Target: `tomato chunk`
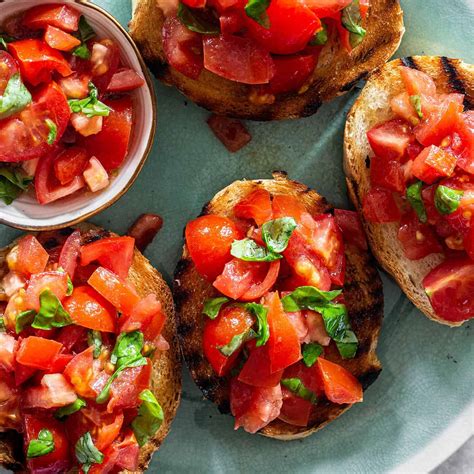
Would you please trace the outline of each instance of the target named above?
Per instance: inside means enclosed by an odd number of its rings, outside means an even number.
[[[368,246],[366,238],[359,215],[356,211],[352,211],[339,209],[334,209],[334,216],[336,223],[342,231],[345,244],[353,245],[362,250],[367,250]]]
[[[107,89],[108,92],[119,93],[131,91],[143,86],[145,83],[145,81],[138,73],[131,69],[126,68],[118,71],[113,75]]]
[[[18,72],[18,67],[16,62],[11,55],[6,52],[7,51],[0,50],[0,63],[2,66],[0,69],[0,95],[3,95],[9,80],[14,74]]]
[[[89,160],[89,156],[84,148],[76,147],[70,147],[61,152],[54,161],[54,173],[61,185],[69,184],[72,180],[78,176],[81,176]]]
[[[271,373],[269,350],[267,344],[260,347],[256,347],[252,343],[249,357],[245,363],[238,377],[239,381],[255,387],[274,387],[279,383],[284,370],[281,370]]]
[[[377,156],[371,157],[370,172],[370,177],[371,185],[375,187],[379,186],[395,192],[403,193],[405,189],[405,182],[402,167],[399,161],[395,160],[388,160],[385,158],[381,158]]]
[[[61,300],[66,296],[68,284],[68,277],[66,273],[57,271],[52,271],[50,272],[45,272],[32,275],[29,282],[26,292],[26,302],[29,309],[33,309],[37,311],[40,309],[40,303],[39,299],[42,292],[48,290],[60,300]]]
[[[436,95],[436,86],[432,78],[428,75],[418,70],[403,66],[399,67],[400,74],[405,85],[406,90],[409,95],[417,95],[424,94],[433,96]]]
[[[234,213],[236,217],[246,219],[253,219],[256,223],[259,226],[272,219],[272,204],[270,194],[267,190],[258,188],[254,191],[237,203],[234,207]]]
[[[18,258],[15,265],[15,270],[28,276],[33,274],[43,272],[49,259],[49,255],[36,238],[36,236],[28,235],[21,238],[18,244]]]
[[[365,196],[363,200],[363,212],[366,219],[371,222],[378,223],[382,223],[395,222],[400,220],[401,214],[391,191],[380,188],[373,188]]]
[[[5,333],[0,333],[0,370],[3,370],[7,372],[12,372],[14,369],[15,353],[17,346],[17,342],[13,336],[8,335]]]
[[[23,25],[32,29],[43,29],[50,25],[65,31],[73,32],[78,30],[79,20],[81,15],[79,11],[68,5],[62,5],[46,4],[36,6],[27,10],[23,19]]]
[[[94,389],[92,385],[97,374],[95,371],[93,355],[94,347],[92,346],[75,356],[69,363],[64,370],[64,374],[69,381],[73,386],[76,393],[80,396],[87,398],[94,398],[98,395],[98,391]]]
[[[287,195],[283,195],[279,194],[273,196],[272,206],[274,215],[273,217],[274,219],[284,217],[293,217],[298,223],[302,220],[302,216],[307,213],[306,209],[303,203],[299,200],[293,196]]]
[[[283,402],[278,418],[293,426],[307,426],[308,424],[313,405],[311,402],[302,398],[297,396],[284,387],[282,388]]]
[[[57,373],[50,373],[44,375],[41,380],[41,385],[31,387],[26,390],[24,403],[26,408],[40,408],[47,409],[56,408],[68,405],[75,402],[77,398],[77,396],[72,387],[64,376],[64,375]]]
[[[441,177],[446,176],[450,176],[454,171],[456,164],[456,157],[440,148],[433,145],[426,148],[418,155],[413,164],[411,171],[413,175],[424,182],[431,184]]]
[[[48,26],[45,32],[44,40],[51,48],[56,49],[62,51],[69,51],[81,44],[81,41],[75,37],[59,29],[52,26]]]
[[[413,134],[410,125],[406,122],[400,119],[396,119],[384,123],[373,128],[367,132],[367,138],[372,149],[377,156],[389,160],[400,160],[404,155],[408,146],[413,140]]]
[[[32,336],[22,339],[16,357],[17,362],[25,366],[43,370],[47,370],[51,368],[53,363],[63,346],[58,342],[40,337]]]

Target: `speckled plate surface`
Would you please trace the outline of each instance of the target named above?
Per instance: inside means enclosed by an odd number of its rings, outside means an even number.
[[[385,299],[385,321],[379,344],[379,355],[385,368],[376,383],[366,392],[364,403],[357,406],[320,432],[304,440],[286,443],[233,431],[233,418],[220,415],[210,402],[204,401],[185,370],[183,401],[170,434],[151,465],[151,472],[174,473],[229,473],[238,472],[281,473],[349,472],[428,471],[459,447],[472,431],[473,412],[471,406],[474,385],[472,323],[456,329],[440,326],[423,317],[403,295],[393,281],[384,275]],[[158,112],[158,131],[154,149],[141,174],[131,189],[119,202],[92,220],[118,232],[124,232],[137,215],[143,212],[157,212],[163,216],[166,225],[146,254],[169,280],[181,251],[184,224],[199,213],[202,205],[217,191],[236,179],[269,177],[273,169],[284,169],[292,177],[314,187],[337,206],[347,206],[347,198],[341,164],[344,117],[356,97],[357,90],[326,105],[312,118],[282,123],[248,123],[254,140],[238,154],[230,155],[212,135],[205,122],[208,113],[190,103],[175,90],[157,84]],[[473,34],[474,3],[470,0],[402,0],[407,32],[397,55],[440,54],[474,62]],[[131,17],[130,0],[96,0],[125,24]],[[1,226],[0,243],[7,244],[19,232]]]

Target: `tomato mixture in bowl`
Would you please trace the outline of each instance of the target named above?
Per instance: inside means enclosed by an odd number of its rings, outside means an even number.
[[[375,223],[399,223],[398,238],[406,257],[411,260],[419,260],[434,254],[444,255],[444,260],[424,277],[423,285],[437,316],[446,321],[457,323],[474,317],[474,111],[464,109],[464,95],[456,93],[446,94],[437,93],[435,82],[425,73],[406,67],[399,67],[405,90],[391,100],[390,106],[396,117],[371,129],[366,135],[374,155],[370,160],[370,189],[363,199],[363,212],[367,221]]]
[[[134,107],[132,91],[145,85],[144,79],[133,70],[122,65],[119,47],[112,39],[99,37],[83,15],[70,4],[41,4],[5,21],[0,38],[0,197],[6,204],[11,204],[19,195],[33,186],[37,201],[43,205],[53,202],[82,190],[87,190],[94,193],[107,187],[113,175],[125,160],[133,127]]]
[[[167,15],[162,31],[164,53],[167,61],[173,68],[190,78],[197,80],[204,69],[229,80],[253,86],[249,97],[259,102],[276,100],[274,95],[291,92],[296,92],[307,84],[316,67],[321,49],[334,37],[339,37],[341,44],[349,51],[361,42],[366,32],[362,25],[369,7],[369,0],[182,0],[179,4],[170,6],[170,2],[160,2]]]
[[[202,337],[202,350],[216,375],[230,380],[230,405],[236,428],[241,427],[251,433],[257,432],[278,418],[291,425],[307,427],[318,408],[318,401],[329,401],[338,404],[351,404],[362,401],[363,390],[360,382],[350,371],[335,361],[357,357],[358,339],[352,328],[344,297],[345,265],[344,241],[368,250],[360,222],[355,212],[336,210],[335,217],[331,214],[311,215],[297,198],[287,195],[272,195],[264,189],[257,189],[233,208],[235,219],[217,215],[204,215],[188,223],[185,232],[186,246],[197,271],[218,290],[219,295],[204,302],[203,311],[205,319]]]
[[[7,254],[2,272],[0,300],[0,431],[16,430],[24,436],[24,452],[29,472],[67,472],[80,467],[84,473],[116,472],[124,470],[137,471],[139,448],[153,437],[163,422],[163,410],[151,390],[152,364],[169,345],[161,334],[166,317],[160,303],[153,293],[142,299],[127,277],[134,253],[134,239],[130,237],[117,237],[98,231],[81,232],[73,229],[53,235],[48,233],[24,236]]]

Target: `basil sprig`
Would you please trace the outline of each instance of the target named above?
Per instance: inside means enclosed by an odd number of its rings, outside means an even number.
[[[325,306],[341,294],[343,290],[324,291],[312,286],[302,286],[297,288],[291,293],[281,299],[285,312],[296,312],[302,309],[308,309],[320,312],[321,308]]]
[[[62,420],[66,418],[68,416],[74,413],[75,413],[81,409],[86,406],[86,402],[80,398],[77,398],[74,402],[70,404],[60,408],[56,411],[54,415],[58,420]]]
[[[15,73],[10,78],[2,96],[0,96],[0,120],[4,119],[19,112],[32,102],[32,96],[24,84],[21,79],[20,73]]]
[[[31,325],[33,322],[36,315],[37,314],[35,310],[28,310],[20,313],[16,316],[15,325],[15,330],[17,334],[21,333],[26,327]]]
[[[421,99],[420,95],[412,95],[409,97],[410,101],[410,102],[414,108],[417,114],[420,119],[423,119],[423,114],[421,104]]]
[[[318,401],[316,394],[307,388],[304,384],[301,379],[297,378],[287,378],[281,380],[281,385],[285,387],[297,396],[314,404]]]
[[[73,55],[87,60],[91,58],[91,53],[86,43],[88,41],[96,36],[96,34],[94,30],[87,21],[85,17],[81,15],[79,22],[79,27],[78,31],[75,35],[82,43],[72,51]]]
[[[91,81],[89,84],[89,96],[83,99],[72,99],[68,100],[69,107],[73,113],[83,113],[86,117],[91,118],[95,116],[108,116],[110,113],[110,108],[98,99],[98,91],[94,84]]]
[[[0,199],[6,203],[4,204],[10,205],[22,192],[26,191],[33,180],[33,178],[25,175],[19,168],[0,168]]]
[[[215,298],[211,298],[206,300],[203,307],[203,313],[211,319],[215,319],[218,315],[222,306],[230,300],[226,297],[217,297]]]
[[[295,219],[291,217],[284,217],[266,222],[262,227],[262,238],[269,250],[275,253],[281,253],[285,251],[288,245],[289,240],[293,232],[297,226]]]
[[[90,432],[87,432],[78,440],[75,447],[75,451],[76,457],[84,472],[86,474],[88,473],[93,463],[94,464],[102,464],[104,460],[104,454],[97,449],[93,442]]]
[[[223,346],[217,347],[221,354],[229,358],[235,352],[246,342],[257,337],[257,335],[254,330],[251,328],[242,333],[238,334],[233,337],[229,343]]]
[[[0,33],[0,49],[6,50],[8,49],[8,45],[7,44],[13,41],[15,41],[15,38],[6,34],[2,33]]]
[[[151,391],[147,389],[140,393],[139,398],[142,402],[139,409],[137,417],[133,420],[131,425],[138,443],[140,447],[144,446],[154,435],[160,428],[164,420],[164,414],[161,406]]]
[[[462,190],[453,189],[447,186],[439,185],[436,190],[434,198],[435,206],[439,213],[446,215],[450,214],[454,212],[458,209],[461,200],[465,192]]]
[[[408,187],[406,191],[406,196],[409,203],[416,213],[421,223],[427,223],[427,215],[424,203],[422,197],[422,191],[423,181],[418,181]]]
[[[328,32],[327,27],[325,23],[321,22],[322,29],[316,32],[311,40],[310,39],[309,45],[312,46],[317,46],[324,45],[327,43],[328,39]]]
[[[27,457],[28,459],[40,457],[50,453],[54,451],[55,447],[53,435],[50,431],[46,429],[42,429],[38,434],[38,439],[32,439],[29,444],[27,450]]]
[[[342,10],[342,16],[341,18],[344,28],[350,32],[350,36],[349,38],[351,46],[355,47],[361,43],[366,34],[366,30],[361,26],[362,20],[360,12],[359,0],[353,0],[349,5]]]
[[[220,34],[220,28],[213,15],[208,10],[198,9],[192,9],[180,2],[178,8],[177,16],[181,23],[191,31],[207,35],[216,35]]]
[[[260,246],[252,239],[247,238],[242,240],[236,240],[232,243],[231,250],[231,255],[242,260],[247,261],[269,262],[277,260],[282,258],[282,255],[272,252],[272,251]]]
[[[96,359],[100,356],[102,349],[102,339],[101,332],[96,330],[89,330],[88,332],[87,339],[88,345],[94,347],[93,354],[93,358]]]
[[[246,303],[245,308],[254,315],[257,319],[256,323],[257,327],[255,331],[256,335],[256,346],[259,347],[265,345],[269,339],[270,333],[268,321],[267,319],[268,311],[263,305],[256,303]]]
[[[47,138],[47,144],[51,146],[52,145],[53,145],[57,138],[57,127],[56,123],[52,120],[48,118],[45,121],[45,122],[49,130]]]
[[[312,342],[313,343],[308,343],[303,345],[302,350],[303,360],[304,364],[308,367],[312,367],[318,358],[323,352],[323,348],[320,344]]]
[[[249,0],[244,8],[244,9],[247,16],[255,21],[263,27],[269,30],[270,26],[270,21],[266,10],[270,7],[271,0]]]

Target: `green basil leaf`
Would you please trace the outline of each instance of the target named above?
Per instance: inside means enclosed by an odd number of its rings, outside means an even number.
[[[231,250],[231,255],[242,260],[247,261],[261,261],[269,262],[283,258],[281,254],[277,254],[258,245],[254,240],[246,238],[242,240],[236,240],[232,243]]]
[[[340,354],[343,359],[347,359],[354,358],[357,351],[358,345],[358,340],[355,334],[352,330],[346,330],[344,337],[339,341],[336,342],[336,345]]]
[[[219,297],[215,298],[207,299],[204,304],[202,312],[211,319],[215,319],[218,315],[222,306],[230,300],[226,297]]]
[[[6,332],[6,329],[4,319],[3,317],[0,317],[0,333],[2,333]]]
[[[256,341],[256,346],[259,347],[265,345],[269,339],[270,333],[268,321],[267,319],[268,311],[263,305],[256,303],[248,303],[244,305],[246,309],[256,316],[257,320]]]
[[[269,30],[270,26],[270,21],[266,10],[270,7],[271,0],[249,0],[244,8],[247,16],[255,21],[263,27]]]
[[[423,115],[421,105],[421,99],[420,95],[411,95],[409,98],[412,105],[417,113],[418,117],[421,119],[423,119]]]
[[[423,181],[418,181],[407,188],[406,195],[407,199],[411,206],[415,211],[421,223],[427,223],[427,215],[424,203],[422,197],[422,191]]]
[[[314,404],[316,404],[318,400],[316,394],[307,388],[306,388],[301,379],[297,378],[287,378],[281,380],[281,385],[285,387],[297,396],[306,400]]]
[[[327,27],[325,23],[321,22],[322,28],[322,29],[315,33],[312,39],[310,40],[309,45],[311,46],[315,46],[324,45],[327,43],[328,39],[328,32]]]
[[[290,217],[283,217],[265,223],[262,227],[262,238],[269,250],[275,253],[282,253],[287,248],[290,237],[297,226],[295,219]]]
[[[215,17],[211,14],[209,10],[199,9],[192,9],[180,2],[178,9],[177,16],[181,23],[190,30],[201,34],[212,35],[216,35],[220,34],[220,30],[219,26],[215,20]]]
[[[15,38],[6,34],[2,33],[0,33],[0,49],[5,49],[3,50],[7,51],[9,42],[15,41]]]
[[[359,0],[353,0],[352,3],[342,10],[342,15],[341,19],[344,27],[346,29],[350,32],[350,42],[352,47],[356,47],[357,45],[361,43],[366,34],[366,30],[361,26],[362,20],[360,13]]]
[[[83,99],[72,99],[68,100],[69,107],[73,113],[83,113],[86,117],[91,118],[95,116],[108,116],[110,113],[110,108],[106,105],[98,100],[98,93],[97,89],[91,81],[89,84],[89,96]]]
[[[57,126],[54,121],[53,121],[49,118],[45,120],[45,122],[48,127],[49,131],[47,139],[47,144],[51,146],[52,145],[53,145],[57,138]]]
[[[77,442],[75,447],[75,451],[76,457],[78,461],[82,466],[83,471],[87,474],[89,471],[92,464],[102,464],[104,459],[104,454],[99,451],[94,444],[91,436],[90,432],[86,432]]]
[[[85,43],[82,43],[82,44],[78,46],[73,50],[72,54],[82,59],[89,60],[91,56],[91,53],[88,47]]]
[[[64,308],[58,298],[49,290],[45,290],[40,295],[40,309],[31,326],[36,329],[50,330],[53,328],[61,328],[73,324],[70,316]]]
[[[110,359],[110,362],[119,368],[127,359],[139,357],[144,345],[144,336],[139,330],[127,333],[123,332],[118,337]]]
[[[8,206],[24,191],[26,191],[33,180],[33,178],[25,175],[21,169],[17,168],[0,168],[0,197]]]
[[[324,291],[318,289],[312,286],[301,286],[288,295],[281,299],[285,312],[295,312],[305,308],[319,312],[321,305],[324,305],[333,300],[341,294],[342,290]]]
[[[27,451],[27,457],[28,459],[40,457],[50,453],[54,451],[55,447],[53,435],[50,431],[46,429],[42,429],[38,434],[38,438],[31,440],[28,446]]]
[[[71,278],[70,278],[68,274],[67,285],[66,297],[67,296],[71,296],[73,292],[74,288]]]
[[[320,344],[316,343],[308,343],[303,345],[302,349],[303,361],[307,367],[312,367],[318,358],[323,352],[323,348]]]
[[[100,356],[102,348],[102,339],[101,332],[96,330],[89,330],[88,333],[87,337],[88,345],[94,347],[93,354],[93,358],[96,359]]]
[[[26,310],[28,311],[24,311],[17,315],[16,320],[15,330],[17,334],[21,333],[26,327],[31,325],[33,322],[36,316],[36,311],[32,310]]]
[[[74,36],[81,40],[81,45],[73,50],[72,54],[83,59],[90,59],[91,53],[88,48],[86,42],[95,37],[96,33],[87,21],[85,17],[81,15],[79,22],[79,27],[78,31]]]
[[[217,348],[224,356],[229,357],[236,351],[246,342],[257,337],[256,333],[252,330],[254,329],[250,329],[242,333],[234,336],[233,336],[232,340],[227,344],[223,346]]]
[[[0,120],[4,119],[19,112],[32,102],[32,96],[24,84],[21,79],[20,73],[15,73],[10,78],[3,94],[0,98]]]
[[[150,438],[152,438],[161,426],[164,420],[164,414],[162,408],[151,391],[147,389],[141,392],[138,398],[142,401],[138,412],[138,416],[133,420],[131,425],[138,443],[140,447],[144,446]]]
[[[454,212],[458,209],[459,205],[465,191],[461,190],[453,189],[446,186],[440,185],[436,188],[434,199],[435,205],[437,209],[441,214],[446,215],[450,214]]]
[[[86,406],[86,402],[80,398],[77,398],[74,402],[61,408],[57,409],[54,415],[56,419],[62,420]]]

